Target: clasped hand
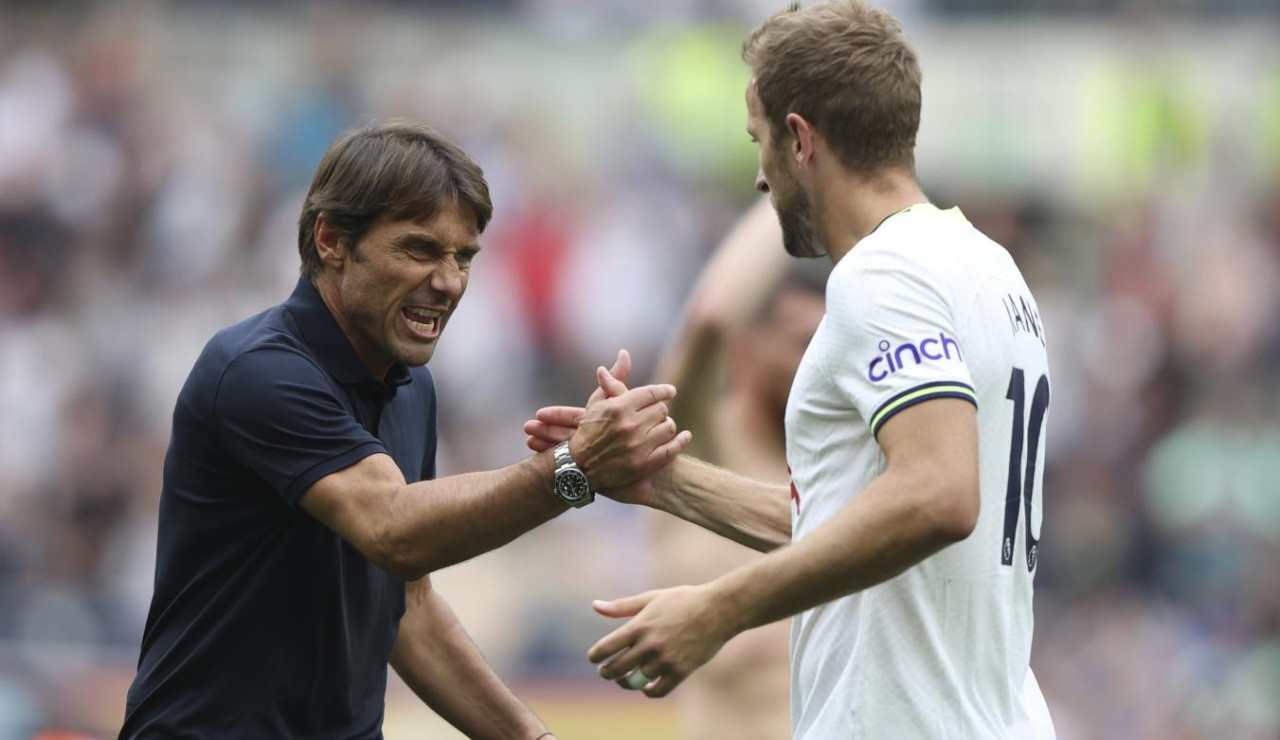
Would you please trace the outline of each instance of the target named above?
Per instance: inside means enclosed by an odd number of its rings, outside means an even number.
[[[667,402],[675,397],[677,388],[668,384],[651,385],[628,389],[613,373],[627,377],[630,369],[630,355],[622,350],[612,372],[602,367],[597,368],[597,380],[600,386],[589,399],[585,407],[551,407],[538,410],[538,418],[525,423],[529,447],[540,452],[568,439],[571,455],[596,490],[606,491],[623,490],[666,466],[692,441],[690,431],[680,431],[669,413]]]

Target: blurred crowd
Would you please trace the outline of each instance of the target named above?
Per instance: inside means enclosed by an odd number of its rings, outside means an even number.
[[[497,206],[470,287],[432,363],[441,399],[441,472],[501,466],[524,454],[520,423],[540,404],[578,402],[591,390],[592,368],[627,346],[645,377],[679,319],[683,298],[710,250],[752,199],[753,151],[743,131],[741,35],[774,4],[658,3],[668,22],[617,26],[606,36],[563,2],[495,4],[483,15],[422,13],[393,5],[358,11],[344,5],[261,14],[244,6],[129,4],[84,11],[6,10],[0,37],[0,738],[26,737],[39,725],[109,733],[121,715],[151,592],[160,476],[173,401],[197,353],[214,331],[284,299],[297,278],[296,219],[311,172],[328,143],[346,127],[397,115],[422,119],[450,134],[485,168]],[[1280,737],[1280,498],[1280,61],[1265,56],[1275,116],[1248,141],[1183,122],[1176,96],[1154,95],[1154,112],[1133,145],[1147,153],[1144,173],[1106,190],[985,186],[982,164],[933,170],[922,155],[921,179],[939,205],[955,205],[1014,254],[1038,296],[1051,349],[1053,388],[1033,663],[1063,737]],[[506,548],[441,574],[440,586],[503,674],[525,683],[590,679],[582,651],[603,629],[587,602],[648,585],[643,518],[607,502],[559,520]],[[944,141],[949,132],[927,110],[925,132]],[[899,3],[913,17],[928,17],[934,3]],[[606,17],[626,16],[631,3],[603,3]],[[497,12],[522,7],[519,23]]]

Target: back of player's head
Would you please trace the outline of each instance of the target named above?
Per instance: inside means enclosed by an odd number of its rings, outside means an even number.
[[[885,10],[870,8],[859,0],[834,0],[802,9],[797,2],[767,20],[750,35],[743,47],[743,58],[752,69],[757,94],[777,140],[781,140],[787,114],[795,112],[817,127],[845,166],[857,172],[871,172],[890,167],[914,168],[914,149],[921,108],[921,71],[915,54],[903,36],[899,22]]]
[[[321,213],[352,249],[376,219],[385,216],[394,219],[429,219],[442,208],[459,207],[471,212],[478,232],[483,232],[494,209],[482,170],[463,150],[426,125],[405,121],[393,121],[348,132],[332,144],[321,160],[303,206],[299,222],[299,247],[304,275],[318,274],[321,265],[315,246],[316,221]]]

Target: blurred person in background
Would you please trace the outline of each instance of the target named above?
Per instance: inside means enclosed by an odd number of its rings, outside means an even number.
[[[711,463],[756,479],[785,485],[788,479],[783,418],[789,389],[803,353],[823,315],[823,300],[819,289],[790,270],[777,217],[764,198],[743,217],[710,260],[692,293],[685,322],[659,363],[654,380],[678,386],[681,394],[670,403],[670,414],[694,435],[688,453]],[[687,683],[680,695],[686,730],[692,740],[728,738],[771,740],[789,735],[787,634],[789,619],[740,634]],[[653,566],[660,586],[707,582],[760,556],[751,550],[674,517],[658,514],[651,518]]]
[[[388,661],[428,706],[470,737],[528,739],[553,737],[490,667],[430,582],[430,572],[496,548],[571,508],[591,503],[593,487],[621,487],[667,463],[689,440],[665,414],[675,388],[651,385],[592,406],[579,434],[554,449],[501,469],[435,479],[436,397],[427,362],[464,292],[492,206],[482,171],[463,151],[421,124],[395,123],[356,130],[335,142],[322,159],[304,203],[297,233],[303,273],[288,301],[220,332],[206,345],[178,399],[161,494],[155,591],[120,737],[381,737]]]
[[[915,177],[914,150],[921,106],[920,67],[895,17],[855,0],[837,1],[776,14],[752,33],[743,50],[753,75],[747,90],[748,132],[760,148],[757,188],[771,195],[787,252],[796,257],[829,256],[835,266],[827,284],[825,315],[799,366],[786,409],[786,456],[792,470],[791,488],[751,479],[688,457],[615,498],[665,511],[769,555],[705,584],[652,591],[594,605],[601,615],[631,620],[596,642],[587,653],[605,679],[638,680],[649,697],[664,697],[741,632],[792,616],[792,735],[803,740],[843,737],[935,737],[1050,738],[1053,725],[1030,666],[1033,581],[1037,560],[1044,459],[1039,450],[1050,397],[1046,346],[1035,300],[1008,252],[973,227],[956,208],[944,212],[928,202]],[[566,437],[582,410],[542,409],[529,432],[552,439]],[[605,394],[626,393],[625,384],[603,372]]]

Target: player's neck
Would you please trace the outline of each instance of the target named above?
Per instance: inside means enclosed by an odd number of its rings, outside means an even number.
[[[870,178],[843,172],[831,183],[819,191],[822,199],[816,212],[821,237],[827,246],[833,263],[837,263],[864,238],[871,233],[888,217],[913,205],[929,202],[911,172],[903,170],[892,170]]]

